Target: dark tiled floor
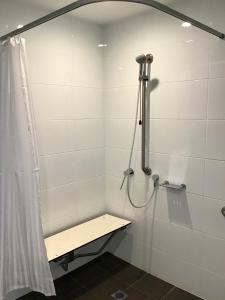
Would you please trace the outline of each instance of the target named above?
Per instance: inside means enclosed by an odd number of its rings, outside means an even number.
[[[46,297],[38,293],[33,292],[19,299],[22,300],[41,300],[46,299],[65,300],[113,300],[111,295],[118,290],[122,290],[128,295],[127,300],[202,300],[174,286],[141,270],[108,253],[106,253],[84,266],[56,280],[55,284],[57,295],[56,297]]]

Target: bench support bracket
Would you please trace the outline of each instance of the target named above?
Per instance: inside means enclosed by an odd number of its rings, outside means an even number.
[[[62,256],[53,260],[54,262],[59,263],[59,264],[63,269],[65,272],[68,271],[69,263],[75,260],[76,259],[84,257],[99,255],[105,248],[116,234],[116,233],[122,229],[126,228],[127,227],[123,227],[123,228],[116,230],[112,233],[111,234],[103,244],[100,249],[94,252],[74,254],[74,250],[69,252]]]

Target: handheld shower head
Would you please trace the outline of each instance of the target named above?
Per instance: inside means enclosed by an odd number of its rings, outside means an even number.
[[[142,64],[146,62],[146,56],[143,54],[140,55],[136,57],[136,62],[140,64]]]
[[[136,57],[136,62],[140,64],[143,64],[147,62],[148,63],[152,63],[153,61],[153,56],[152,54],[148,54],[146,55],[142,54]]]

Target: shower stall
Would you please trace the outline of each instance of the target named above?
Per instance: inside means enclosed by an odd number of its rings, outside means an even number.
[[[28,74],[34,107],[40,156],[41,190],[41,214],[44,233],[46,237],[105,213],[132,220],[132,224],[127,230],[117,234],[107,247],[108,251],[141,269],[199,297],[208,300],[224,300],[225,288],[225,220],[223,215],[225,204],[225,103],[225,6],[224,1],[143,0],[129,1],[79,0],[73,3],[69,0],[49,2],[40,0],[1,0],[0,5],[0,44],[14,36],[25,38],[27,47]],[[54,263],[51,267],[54,279],[65,273]],[[88,253],[103,243],[100,240],[86,246]],[[87,262],[90,258],[72,262],[71,268],[76,268]]]

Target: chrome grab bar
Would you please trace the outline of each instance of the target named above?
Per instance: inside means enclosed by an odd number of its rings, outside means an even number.
[[[168,181],[167,180],[165,181],[161,184],[160,185],[160,186],[170,189],[179,191],[184,190],[186,189],[186,185],[184,184],[178,184],[180,185],[176,184],[172,184]]]

